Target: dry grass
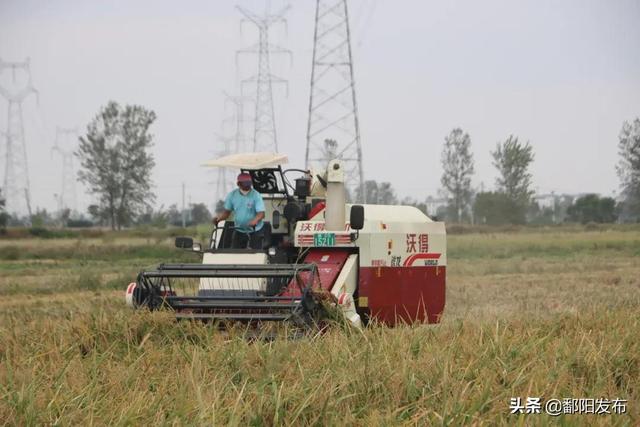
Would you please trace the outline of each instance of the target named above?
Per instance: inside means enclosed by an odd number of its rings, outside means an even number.
[[[606,232],[467,234],[449,238],[448,300],[443,323],[437,326],[371,327],[361,332],[337,327],[324,334],[294,340],[248,341],[240,329],[223,334],[211,327],[183,322],[176,324],[169,313],[134,313],[124,308],[122,293],[112,289],[143,265],[153,264],[159,249],[149,250],[144,242],[130,243],[139,257],[119,257],[121,241],[103,243],[103,260],[98,248],[78,266],[71,257],[55,255],[39,259],[49,241],[29,241],[18,260],[0,261],[0,419],[7,424],[94,424],[341,425],[460,425],[464,424],[543,425],[558,421],[566,425],[638,425],[640,421],[640,232],[617,230]],[[579,416],[509,415],[509,398],[515,396],[618,398],[628,399],[627,415]],[[29,285],[12,286],[30,276]]]

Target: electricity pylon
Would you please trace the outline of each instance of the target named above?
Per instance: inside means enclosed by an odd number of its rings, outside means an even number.
[[[253,142],[253,151],[278,151],[278,147],[273,97],[273,84],[286,84],[288,93],[288,81],[272,74],[270,70],[270,56],[276,54],[287,54],[291,57],[290,51],[269,42],[269,32],[273,25],[280,23],[286,25],[286,21],[283,16],[291,6],[286,6],[277,13],[271,14],[267,5],[264,14],[260,15],[239,6],[236,7],[244,17],[240,24],[246,21],[253,23],[258,31],[258,42],[250,47],[237,51],[237,55],[249,53],[258,55],[257,61],[258,69],[256,74],[242,81],[242,88],[249,83],[255,83],[256,90],[255,95],[255,108]]]
[[[314,41],[305,162],[306,168],[312,168],[316,170],[325,170],[328,162],[334,158],[340,158],[345,166],[347,187],[359,195],[359,202],[365,202],[364,179],[362,163],[362,154],[355,86],[347,4],[347,0],[316,0],[316,7]]]
[[[254,101],[251,97],[236,95],[230,95],[225,92],[225,112],[229,106],[232,108],[232,114],[223,121],[223,128],[230,126],[232,127],[232,134],[231,138],[232,144],[228,148],[228,154],[232,153],[240,153],[250,151],[252,147],[249,146],[249,141],[246,135],[246,124],[245,105]]]
[[[73,147],[78,137],[78,132],[76,128],[64,128],[56,127],[56,137],[52,151],[60,155],[62,160],[62,170],[61,189],[58,198],[58,209],[61,214],[66,209],[77,212],[76,179],[74,174],[73,159]]]
[[[225,112],[231,107],[231,114],[222,121],[222,134],[217,134],[217,138],[222,148],[214,153],[216,157],[220,157],[235,153],[240,153],[250,151],[249,140],[246,135],[245,104],[253,101],[253,98],[236,95],[230,95],[225,92]],[[216,184],[216,200],[224,200],[230,189],[231,182],[228,178],[234,179],[228,176],[227,169],[220,166],[217,171]]]
[[[231,184],[228,178],[227,169],[223,167],[217,167],[217,174],[215,182],[216,186],[215,198],[216,204],[222,201],[224,201],[231,188]],[[222,157],[231,153],[230,148],[231,142],[231,138],[227,138],[217,134],[218,140],[222,145],[222,149],[215,153],[216,158]],[[216,209],[217,205],[213,208]]]
[[[6,62],[0,59],[0,76],[7,68],[12,71],[13,84],[16,80],[16,71],[20,70],[26,74],[26,83],[23,87],[12,90],[0,85],[0,94],[8,101],[8,114],[7,127],[4,133],[5,140],[4,149],[5,165],[3,187],[6,200],[6,211],[13,213],[27,213],[31,219],[30,190],[29,176],[22,109],[22,103],[29,95],[38,93],[32,84],[29,58],[22,62]]]

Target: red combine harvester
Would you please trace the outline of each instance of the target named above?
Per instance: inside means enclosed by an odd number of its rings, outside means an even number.
[[[154,270],[142,271],[126,290],[126,301],[130,307],[172,308],[179,319],[231,320],[248,322],[291,321],[304,326],[322,320],[328,305],[335,304],[348,320],[357,326],[374,319],[391,326],[401,322],[439,322],[445,303],[446,261],[446,233],[444,223],[433,221],[413,206],[351,205],[346,203],[343,164],[337,160],[331,161],[321,176],[296,169],[283,170],[281,165],[287,162],[286,156],[264,153],[235,154],[209,162],[207,166],[236,168],[251,175],[254,187],[265,200],[265,240],[263,250],[230,249],[233,220],[222,221],[214,230],[206,247],[185,236],[176,239],[176,247],[202,254],[202,264],[161,264]],[[292,172],[300,174],[292,186],[286,175]]]

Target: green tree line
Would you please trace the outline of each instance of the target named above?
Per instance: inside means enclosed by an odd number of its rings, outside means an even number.
[[[640,117],[630,122],[623,122],[617,144],[619,160],[615,167],[620,183],[620,201],[594,194],[585,194],[575,198],[552,195],[551,204],[538,205],[533,189],[533,177],[530,169],[535,159],[534,146],[528,141],[524,142],[517,136],[511,135],[499,142],[490,153],[497,175],[493,189],[487,190],[474,188],[472,184],[475,168],[470,135],[458,126],[445,136],[441,155],[442,175],[440,196],[444,201],[437,210],[429,200],[416,197],[399,200],[391,182],[365,181],[364,188],[367,203],[391,205],[409,204],[417,207],[432,217],[454,223],[509,224],[575,222],[640,222]],[[156,119],[155,112],[138,105],[121,105],[111,100],[100,110],[87,126],[85,135],[79,137],[79,147],[75,154],[81,163],[77,179],[85,184],[95,201],[88,208],[88,216],[71,219],[69,211],[53,216],[43,209],[39,209],[22,223],[38,226],[67,224],[79,226],[96,225],[108,226],[114,229],[140,224],[157,226],[208,223],[212,215],[205,203],[194,203],[182,212],[177,206],[154,208],[155,197],[151,177],[155,162],[152,152],[153,136],[150,130]],[[20,218],[15,218],[5,211],[4,200],[0,188],[0,232],[8,225],[21,223]],[[361,198],[358,190],[354,196]]]

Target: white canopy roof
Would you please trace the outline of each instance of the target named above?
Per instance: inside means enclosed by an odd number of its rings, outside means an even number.
[[[279,165],[288,163],[288,157],[284,154],[261,152],[263,153],[250,152],[252,153],[240,153],[228,155],[217,159],[210,160],[202,164],[202,166],[209,167],[224,167],[240,169],[259,169],[267,167],[274,167]]]

